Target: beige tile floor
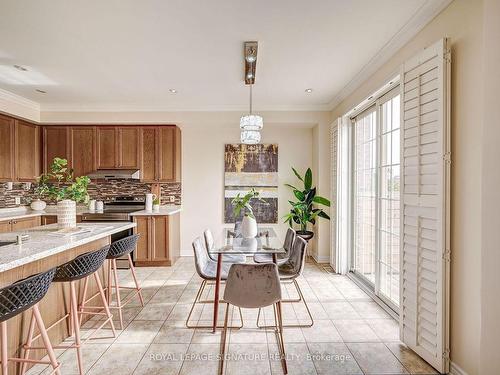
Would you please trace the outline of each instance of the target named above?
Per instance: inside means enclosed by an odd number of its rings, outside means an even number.
[[[434,370],[398,340],[398,324],[347,277],[329,273],[315,263],[307,263],[304,275],[298,280],[315,320],[314,326],[310,328],[286,328],[284,335],[289,374],[436,374]],[[151,375],[188,374],[196,375],[217,373],[220,333],[212,334],[209,329],[186,329],[184,322],[201,281],[195,272],[193,258],[182,258],[174,267],[137,269],[146,303],[144,307],[134,301],[124,309],[125,329],[117,331],[117,338],[109,338],[110,330],[101,331],[97,339],[84,346],[83,351],[86,373],[111,375],[144,374]],[[245,326],[242,330],[232,330],[228,336],[228,352],[230,356],[226,369],[226,374],[282,374],[281,362],[275,357],[278,350],[274,333],[256,328],[257,310],[243,310]],[[283,313],[285,323],[306,322],[307,315],[303,304],[285,304]],[[63,374],[77,374],[75,350],[57,350]],[[200,324],[210,324],[212,305],[205,305],[195,308],[194,321]],[[133,285],[128,271],[119,271],[123,285]],[[51,372],[41,364],[30,370],[29,375]],[[289,296],[296,296],[293,287],[287,285],[283,293]],[[96,323],[95,319],[84,324],[86,335]],[[267,309],[262,320],[271,323],[272,311]],[[235,325],[240,321],[236,311],[231,311]],[[220,312],[221,322],[224,312],[223,307]]]

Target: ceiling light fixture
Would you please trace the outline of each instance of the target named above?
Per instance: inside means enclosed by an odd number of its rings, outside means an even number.
[[[169,89],[170,93],[176,94],[178,91],[177,90],[172,88],[173,89]]]
[[[20,65],[13,65],[14,68],[18,70],[23,71],[23,72],[28,71],[28,69]]]
[[[35,91],[39,93],[46,94],[47,92],[43,90],[39,89],[35,89]]]
[[[305,92],[308,93],[312,93],[313,91],[313,89],[312,88],[309,88],[305,89]]]
[[[245,84],[250,85],[249,108],[249,115],[243,115],[240,119],[240,126],[241,132],[240,139],[242,144],[258,144],[261,139],[260,131],[263,127],[263,120],[262,116],[252,114],[253,95],[252,89],[255,81],[255,76],[258,46],[257,42],[245,42],[244,45],[245,73]]]

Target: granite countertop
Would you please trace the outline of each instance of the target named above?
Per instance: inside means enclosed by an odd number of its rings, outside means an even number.
[[[131,216],[168,216],[176,214],[182,211],[182,207],[178,205],[163,205],[165,206],[160,206],[160,210],[156,212],[154,211],[150,211],[144,210],[138,211],[131,213]]]
[[[18,234],[27,234],[31,237],[19,246],[15,244],[0,246],[0,273],[65,251],[106,237],[119,232],[135,227],[137,224],[130,222],[108,222],[104,223],[79,223],[77,227],[87,231],[79,234],[68,236],[61,236],[56,233],[59,231],[57,224],[52,224],[28,229],[22,231],[0,234],[0,242],[7,241],[15,241]]]
[[[37,211],[33,210],[28,207],[24,208],[23,207],[4,209],[0,209],[0,221],[4,221],[18,219],[42,216],[49,216],[56,215],[56,206],[47,206],[45,210]],[[87,207],[77,207],[77,215],[79,215],[90,212]]]

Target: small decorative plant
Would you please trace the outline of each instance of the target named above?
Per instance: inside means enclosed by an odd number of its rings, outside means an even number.
[[[252,199],[256,199],[262,203],[267,204],[267,202],[260,197],[260,193],[253,188],[242,197],[239,192],[237,195],[231,202],[233,206],[233,211],[235,218],[239,217],[242,210],[243,210],[245,216],[247,216],[255,220],[255,217],[253,213],[253,209],[250,203]]]
[[[72,169],[68,168],[66,159],[55,157],[50,167],[50,172],[46,174],[42,174],[38,179],[38,183],[39,191],[50,198],[57,201],[67,200],[71,200],[77,203],[88,203],[89,197],[87,189],[90,182],[90,178],[86,176],[82,176],[74,178]]]
[[[153,205],[158,205],[159,207],[160,203],[160,199],[158,197],[153,200]]]
[[[308,222],[315,226],[317,218],[322,218],[330,220],[330,217],[320,208],[317,207],[321,205],[329,207],[331,202],[326,198],[316,195],[316,187],[312,187],[312,172],[309,167],[303,177],[292,167],[292,169],[295,175],[303,184],[303,188],[299,189],[289,184],[284,184],[292,189],[294,195],[297,201],[288,201],[292,207],[289,213],[284,218],[286,223],[287,223],[292,227],[294,223],[300,226],[299,234],[311,234],[312,232],[307,231]]]

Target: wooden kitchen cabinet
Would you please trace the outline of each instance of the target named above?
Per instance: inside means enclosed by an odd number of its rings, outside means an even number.
[[[14,181],[15,177],[14,174],[14,145],[15,123],[15,119],[4,115],[0,115],[0,181]]]
[[[134,219],[138,226],[134,229],[135,233],[140,234],[139,240],[137,244],[137,248],[135,252],[134,259],[136,266],[170,266],[174,264],[179,257],[180,251],[180,229],[179,225],[180,217],[179,213],[168,216],[161,216],[157,215],[147,216],[135,216]]]
[[[181,178],[181,136],[180,129],[175,126],[160,126],[152,128],[143,128],[141,140],[142,156],[142,163],[141,167],[142,175],[142,180],[146,182],[179,182]]]
[[[47,126],[43,128],[42,135],[43,151],[42,155],[43,165],[43,172],[48,173],[54,158],[58,157],[63,158],[69,161],[70,157],[70,134],[68,126]]]
[[[75,177],[89,174],[97,169],[96,162],[96,127],[90,126],[70,126],[70,167],[73,168]]]
[[[57,216],[55,215],[43,215],[41,219],[41,225],[57,224]],[[82,215],[77,215],[76,217],[76,221],[77,223],[81,223],[82,221]]]
[[[18,119],[15,128],[15,146],[16,152],[15,157],[16,163],[15,161],[16,168],[15,172],[17,181],[35,181],[40,174],[40,126],[26,122]]]
[[[20,231],[41,225],[40,217],[31,217],[27,218],[14,219],[0,222],[0,233],[4,233],[16,231]]]
[[[122,127],[97,127],[97,169],[139,169],[140,161],[140,132],[139,128],[130,126]]]

